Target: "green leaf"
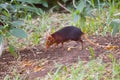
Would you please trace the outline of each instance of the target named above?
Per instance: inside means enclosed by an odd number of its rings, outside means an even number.
[[[93,0],[89,1],[89,0],[86,1],[93,7],[95,7],[95,1]]]
[[[114,35],[119,32],[118,25],[117,25],[115,26],[114,26],[112,31],[112,35]]]
[[[5,27],[0,25],[0,30],[3,30],[4,28]]]
[[[48,4],[46,0],[42,0],[41,4],[45,7],[48,7]]]
[[[110,26],[112,27],[112,35],[114,35],[118,32],[119,32],[120,23],[120,19],[115,19],[111,21],[109,25]]]
[[[6,10],[9,4],[7,3],[3,4],[0,4],[0,8],[2,8]]]
[[[68,70],[67,66],[63,66],[64,71],[68,71]]]
[[[0,44],[3,43],[3,39],[4,40],[2,35],[0,35]]]
[[[20,38],[27,38],[27,35],[25,31],[19,28],[14,28],[10,30],[10,33],[14,36]]]
[[[1,8],[7,11],[7,13],[9,13],[9,9],[7,8],[11,8],[11,5],[10,4],[6,2],[7,3],[1,4],[0,3],[0,8]]]
[[[120,25],[120,19],[116,19],[112,20],[109,26],[113,26],[112,27],[116,25]]]
[[[36,4],[41,2],[41,0],[17,0],[17,1],[29,3],[31,4],[36,3]]]
[[[9,80],[10,78],[11,77],[7,74],[4,78],[4,80]]]
[[[61,0],[65,3],[69,0]]]
[[[78,9],[81,13],[86,6],[84,0],[81,0],[79,5],[77,7],[77,11]]]
[[[16,27],[20,27],[25,25],[24,21],[13,21],[12,23],[11,21],[12,26]]]
[[[90,54],[91,54],[93,60],[95,58],[95,54],[93,48],[91,47],[89,47]]]
[[[120,15],[120,13],[117,13],[112,15],[117,16],[119,17]]]
[[[42,14],[43,12],[43,10],[39,8],[33,7],[26,5],[28,6],[24,6],[18,5],[17,8],[22,9],[26,9],[26,10],[37,14],[38,15]]]
[[[18,58],[18,54],[16,53],[16,49],[13,45],[9,44],[9,48],[10,54],[16,58]]]
[[[79,21],[80,17],[80,16],[75,14],[74,17],[74,22],[77,23]]]
[[[75,13],[76,15],[80,15],[80,11],[78,10],[76,10]]]
[[[115,60],[112,53],[111,54],[110,52],[109,57],[112,61],[113,62]]]

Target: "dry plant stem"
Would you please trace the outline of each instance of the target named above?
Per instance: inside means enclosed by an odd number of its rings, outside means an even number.
[[[0,55],[1,57],[4,47],[4,42],[0,43]]]
[[[75,0],[73,0],[73,5],[76,9],[77,7],[75,4]]]
[[[71,11],[64,6],[58,1],[57,0],[58,5],[65,9],[67,11],[71,13]]]

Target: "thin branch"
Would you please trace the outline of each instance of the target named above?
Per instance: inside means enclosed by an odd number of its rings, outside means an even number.
[[[73,0],[73,5],[76,9],[77,7],[75,4],[75,0]]]
[[[58,5],[65,9],[67,11],[71,13],[71,11],[64,6],[58,1],[57,0]]]

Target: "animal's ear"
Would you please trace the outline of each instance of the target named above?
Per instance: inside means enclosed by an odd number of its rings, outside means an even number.
[[[52,38],[51,34],[50,36],[49,34],[48,38]]]
[[[49,37],[51,34],[51,30],[49,29],[45,32],[44,37],[45,39]]]
[[[52,28],[48,29],[47,34],[49,36],[50,36],[52,32],[51,29]]]
[[[50,34],[49,37],[50,39],[54,39]]]

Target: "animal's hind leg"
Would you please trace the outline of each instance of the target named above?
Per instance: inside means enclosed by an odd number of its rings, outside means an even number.
[[[84,46],[83,45],[83,41],[81,39],[79,40],[82,46],[82,51]]]
[[[58,43],[55,43],[54,47],[55,46],[56,49],[58,47]]]

